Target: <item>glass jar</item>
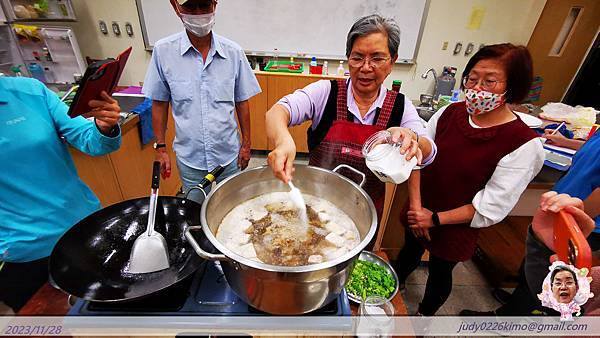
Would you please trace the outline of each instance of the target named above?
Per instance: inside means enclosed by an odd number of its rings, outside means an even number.
[[[358,333],[360,337],[377,337],[388,336],[392,334],[394,327],[394,321],[395,309],[392,302],[383,297],[379,296],[369,296],[361,302],[358,312],[359,317],[359,328]]]
[[[403,142],[393,142],[391,133],[386,130],[375,133],[367,139],[362,148],[362,153],[365,159],[367,167],[383,182],[398,184],[402,183],[407,180],[417,163],[416,156],[406,161],[406,155],[399,153]]]

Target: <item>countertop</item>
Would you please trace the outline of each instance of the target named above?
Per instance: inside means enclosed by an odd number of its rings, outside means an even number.
[[[529,183],[528,188],[531,189],[543,189],[550,190],[559,179],[566,173],[550,167],[544,165],[538,175],[534,177],[534,179]]]

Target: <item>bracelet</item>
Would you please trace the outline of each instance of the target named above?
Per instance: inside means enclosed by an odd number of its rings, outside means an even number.
[[[419,137],[418,132],[417,134],[414,130],[410,129],[408,130],[411,130],[415,135],[417,144],[419,141]]]

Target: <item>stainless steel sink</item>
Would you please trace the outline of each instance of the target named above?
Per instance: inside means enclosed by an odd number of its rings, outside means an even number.
[[[416,107],[415,107],[419,115],[423,120],[428,121],[433,115],[436,111],[433,107],[427,106],[418,106]]]
[[[118,103],[120,107],[122,112],[126,112],[127,113],[129,112],[143,102],[144,102],[145,98],[146,97],[140,96],[124,96],[116,94],[112,96]]]

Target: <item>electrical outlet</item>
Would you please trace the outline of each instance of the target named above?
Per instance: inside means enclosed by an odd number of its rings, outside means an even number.
[[[105,21],[101,20],[99,22],[99,28],[102,34],[107,35],[108,33],[108,29]]]
[[[453,54],[454,55],[456,55],[460,53],[462,49],[462,44],[461,42],[457,42],[454,49]]]
[[[447,50],[448,46],[448,41],[444,41],[442,46],[442,50]]]
[[[112,22],[112,28],[113,32],[116,36],[120,36],[121,34],[121,32],[119,24],[116,22]]]
[[[473,52],[474,48],[474,44],[472,43],[468,43],[467,48],[466,46],[465,54],[463,55],[467,56],[471,54]]]
[[[128,36],[132,37],[134,35],[133,30],[132,24],[128,22],[126,22],[125,25],[125,29]]]

